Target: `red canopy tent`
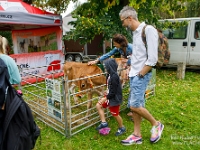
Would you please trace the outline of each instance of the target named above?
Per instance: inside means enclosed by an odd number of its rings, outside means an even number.
[[[36,74],[40,75],[49,74],[49,72],[55,70],[59,70],[62,66],[43,68],[40,66],[47,66],[55,63],[53,62],[57,62],[64,63],[64,56],[62,50],[62,16],[51,13],[32,6],[20,0],[0,0],[0,30],[5,31],[12,31],[13,49],[14,54],[10,55],[16,62],[20,69],[28,69],[27,73],[21,72],[22,77],[29,82],[33,82],[36,80],[33,78],[29,79],[29,74]]]
[[[0,3],[0,29],[3,30],[12,30],[29,29],[46,27],[55,26],[62,26],[62,16],[60,15],[56,15],[51,13],[32,6],[20,0],[1,0]]]

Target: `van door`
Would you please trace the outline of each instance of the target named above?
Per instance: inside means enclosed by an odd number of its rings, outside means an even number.
[[[200,20],[192,20],[191,23],[191,32],[189,36],[190,37],[188,45],[189,51],[189,55],[187,64],[192,65],[200,65]]]
[[[180,27],[175,29],[171,28],[166,28],[168,29],[163,30],[163,34],[168,38],[170,53],[171,53],[169,63],[170,65],[174,65],[180,62],[184,62],[187,63],[188,51],[188,37],[190,25],[190,20],[187,25],[183,26]]]

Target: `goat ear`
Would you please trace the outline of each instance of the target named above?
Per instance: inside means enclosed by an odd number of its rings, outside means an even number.
[[[73,70],[72,69],[72,67],[68,67],[67,71]]]

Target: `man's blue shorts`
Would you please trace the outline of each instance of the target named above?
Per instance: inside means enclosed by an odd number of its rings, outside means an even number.
[[[145,107],[145,92],[148,84],[151,78],[152,74],[152,72],[147,73],[143,78],[142,76],[142,78],[138,76],[130,77],[130,93],[129,102],[129,106],[138,108],[139,107]]]

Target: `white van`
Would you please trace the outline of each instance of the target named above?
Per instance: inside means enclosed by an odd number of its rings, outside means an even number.
[[[175,65],[180,62],[185,62],[187,67],[194,66],[200,66],[200,17],[198,18],[185,18],[169,19],[165,19],[169,21],[175,22],[178,21],[188,21],[188,24],[179,28],[175,29],[170,29],[170,28],[163,30],[164,35],[168,38],[169,46],[171,54],[170,58],[169,65]],[[160,22],[164,21],[166,20],[163,20]]]

